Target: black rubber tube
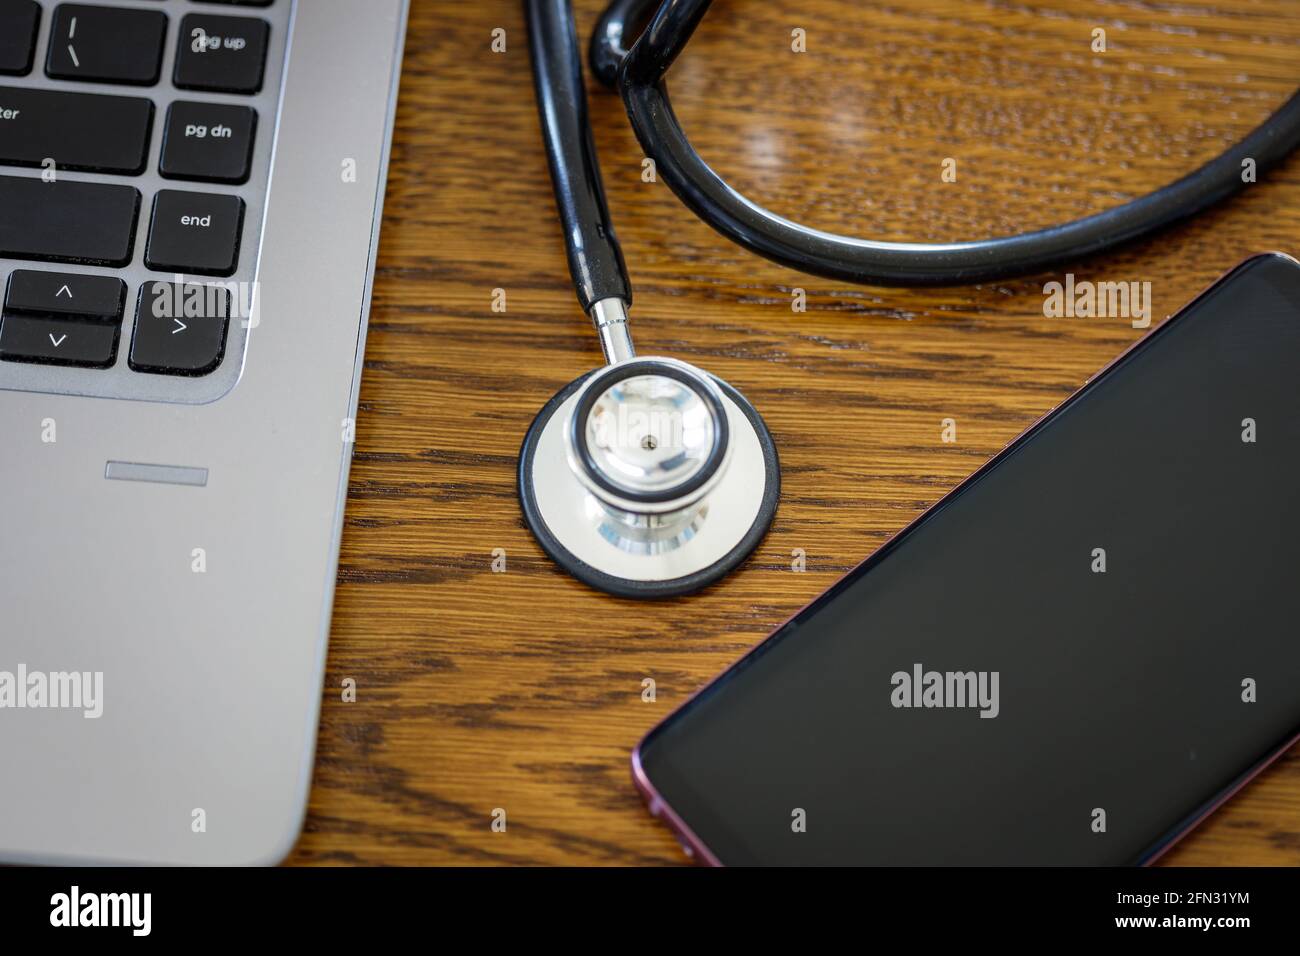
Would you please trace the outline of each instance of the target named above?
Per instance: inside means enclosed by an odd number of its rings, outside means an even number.
[[[631,305],[632,292],[624,261],[609,215],[592,135],[573,14],[569,0],[525,0],[536,97],[557,206],[562,222],[570,270],[579,302],[587,313],[601,299],[618,298]]]
[[[852,238],[809,228],[774,214],[733,189],[707,165],[691,145],[673,111],[663,78],[710,6],[712,0],[664,0],[628,52],[626,30],[644,18],[656,0],[615,0],[602,19],[592,46],[593,67],[605,81],[613,71],[635,132],[646,154],[655,160],[657,173],[697,216],[723,235],[751,251],[793,269],[833,279],[876,285],[916,286],[969,284],[1040,272],[1145,238],[1232,196],[1246,185],[1242,165],[1251,160],[1258,175],[1277,164],[1300,144],[1300,93],[1295,94],[1247,137],[1195,171],[1150,194],[1096,214],[1050,228],[1014,236],[945,244],[895,243]]]

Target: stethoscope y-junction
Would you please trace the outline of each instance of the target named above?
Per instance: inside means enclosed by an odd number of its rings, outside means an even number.
[[[548,159],[577,297],[599,334],[607,365],[568,384],[544,406],[525,437],[519,463],[519,492],[525,519],[547,553],[577,578],[616,595],[651,597],[689,593],[717,579],[739,564],[760,542],[775,514],[781,480],[775,445],[761,416],[739,392],[716,377],[677,359],[636,356],[628,326],[631,286],[607,207],[590,128],[579,48],[570,0],[525,0],[536,93]],[[1148,236],[1229,197],[1250,180],[1243,168],[1264,172],[1300,144],[1300,92],[1250,135],[1204,166],[1155,192],[1103,212],[1043,230],[1007,237],[947,244],[896,243],[858,239],[815,230],[775,215],[733,190],[694,151],[670,105],[664,79],[713,0],[613,0],[598,22],[589,53],[595,76],[620,92],[636,135],[659,176],[690,209],[717,231],[761,256],[816,276],[877,285],[953,285],[988,281],[1047,270]],[[629,49],[632,25],[647,24]]]

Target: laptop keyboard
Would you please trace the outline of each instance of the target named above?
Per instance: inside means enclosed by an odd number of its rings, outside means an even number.
[[[210,402],[230,390],[238,376],[254,312],[258,254],[292,0],[129,0],[92,4],[29,0],[0,0],[0,280],[5,288],[0,321],[0,388],[180,402]]]

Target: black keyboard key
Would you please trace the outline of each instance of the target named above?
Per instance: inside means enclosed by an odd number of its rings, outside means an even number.
[[[126,285],[120,278],[27,270],[17,270],[10,276],[0,323],[0,357],[6,360],[107,368],[115,360]]]
[[[0,320],[0,360],[104,368],[113,365],[121,325],[115,322],[93,321],[88,322],[6,313]]]
[[[135,328],[129,358],[129,366],[137,371],[165,374],[198,376],[209,373],[219,365],[224,352],[231,307],[231,295],[228,289],[194,283],[183,284],[155,281],[142,286],[138,303]]]
[[[125,292],[125,283],[117,277],[25,270],[16,270],[10,277],[4,303],[5,313],[16,311],[52,315],[72,315],[114,321],[121,319]]]
[[[182,19],[173,82],[179,88],[236,93],[254,93],[261,90],[270,28],[268,23],[261,19],[200,14],[189,14]]]
[[[145,262],[149,268],[158,271],[223,276],[231,275],[236,269],[244,207],[243,200],[235,196],[164,190],[156,194]]]
[[[263,7],[270,6],[273,0],[194,0],[194,2],[203,3]]]
[[[141,194],[131,186],[66,181],[46,183],[37,177],[0,177],[0,257],[82,263],[107,266],[123,266],[129,263],[133,253],[136,222]]]
[[[156,84],[160,73],[167,23],[167,16],[159,11],[74,4],[62,4],[54,10],[46,68],[47,74],[53,78],[145,85]]]
[[[159,170],[164,177],[236,184],[245,182],[249,175],[257,112],[248,107],[192,102],[175,102],[169,108]]]
[[[23,75],[31,70],[41,9],[35,0],[0,0],[0,74]]]
[[[51,158],[59,169],[134,174],[142,173],[146,167],[153,117],[153,104],[149,99],[73,92],[0,87],[0,163],[23,166],[41,166]]]

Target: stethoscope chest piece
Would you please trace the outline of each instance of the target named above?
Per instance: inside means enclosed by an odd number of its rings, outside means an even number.
[[[587,584],[613,594],[637,597],[663,597],[693,592],[722,577],[744,560],[763,538],[775,514],[780,484],[776,447],[760,415],[738,391],[687,363],[665,358],[637,358],[616,362],[568,384],[543,407],[524,439],[519,462],[519,491],[524,517],[541,546],[562,567]]]

